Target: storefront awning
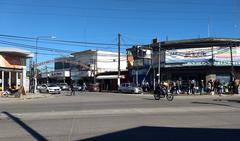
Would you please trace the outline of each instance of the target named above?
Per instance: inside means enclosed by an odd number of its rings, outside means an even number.
[[[118,77],[118,75],[100,75],[95,78],[97,79],[117,79]],[[124,79],[126,77],[124,75],[120,75],[120,79]]]

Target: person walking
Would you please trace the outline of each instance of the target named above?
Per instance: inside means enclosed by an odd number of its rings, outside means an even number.
[[[71,96],[75,96],[75,90],[73,86],[73,83],[71,83],[70,86],[71,92]]]

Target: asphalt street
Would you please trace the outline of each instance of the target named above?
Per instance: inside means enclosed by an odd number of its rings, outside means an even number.
[[[0,140],[3,141],[15,140],[19,141],[38,140],[58,140],[62,141],[71,140],[142,140],[180,140],[178,139],[191,140],[239,140],[240,130],[240,96],[176,96],[174,100],[170,102],[165,99],[158,101],[154,100],[153,95],[138,95],[110,93],[77,93],[76,96],[69,96],[67,91],[62,94],[40,99],[34,99],[22,101],[0,103]]]

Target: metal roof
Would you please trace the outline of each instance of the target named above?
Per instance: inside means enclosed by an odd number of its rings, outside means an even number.
[[[163,41],[161,43],[161,47],[166,49],[169,48],[193,48],[202,47],[219,46],[235,46],[240,45],[240,38],[197,38],[193,39],[185,39],[181,40]],[[158,46],[159,42],[155,43],[150,45],[154,48],[158,48]]]
[[[0,54],[9,54],[22,56],[28,58],[30,58],[34,56],[30,51],[20,49],[16,48],[10,48],[0,47]]]

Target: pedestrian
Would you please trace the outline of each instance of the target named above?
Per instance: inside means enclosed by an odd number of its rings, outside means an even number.
[[[83,92],[86,92],[86,89],[87,87],[85,82],[83,82],[82,89]]]
[[[190,81],[190,92],[191,94],[195,94],[195,88],[194,90],[196,83],[196,81],[194,79]]]
[[[199,85],[200,93],[201,94],[205,93],[204,92],[204,88],[205,88],[204,84],[204,80],[201,80]]]
[[[75,96],[75,90],[73,86],[73,83],[71,83],[70,86],[71,92],[71,96]]]

